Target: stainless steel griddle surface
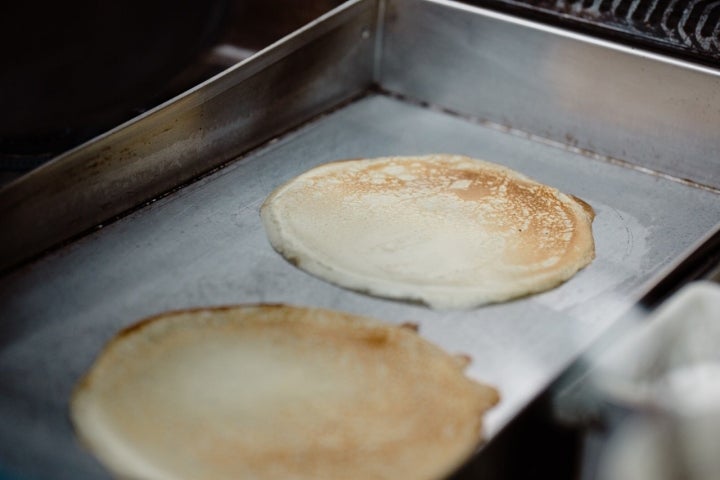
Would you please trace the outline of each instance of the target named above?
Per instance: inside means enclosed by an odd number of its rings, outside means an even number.
[[[719,222],[720,202],[716,193],[587,157],[556,145],[546,144],[376,93],[320,118],[212,174],[0,280],[0,316],[3,322],[0,343],[0,468],[23,473],[29,478],[106,478],[105,472],[77,442],[67,416],[68,402],[74,384],[101,348],[118,330],[146,316],[166,310],[195,306],[263,302],[320,306],[372,316],[392,322],[418,321],[421,334],[452,352],[468,353],[473,359],[468,375],[498,386],[503,401],[487,417],[487,432],[491,437],[634,302],[647,284]],[[513,302],[465,311],[434,311],[424,307],[370,297],[339,288],[306,274],[283,260],[268,244],[257,210],[273,188],[317,164],[345,158],[434,153],[460,153],[503,164],[590,202],[597,214],[594,224],[597,258],[591,265],[558,289]]]

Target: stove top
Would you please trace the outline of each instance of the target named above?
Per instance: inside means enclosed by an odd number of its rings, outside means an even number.
[[[566,27],[659,51],[663,53],[686,58],[696,62],[717,66],[720,61],[720,2],[712,0],[464,0],[469,4],[498,9]]]

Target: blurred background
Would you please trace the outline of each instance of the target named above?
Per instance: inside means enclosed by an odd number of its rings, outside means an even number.
[[[4,5],[0,26],[3,64],[0,76],[0,183],[4,183],[56,155],[112,128],[200,83],[300,27],[340,4],[342,0],[285,1],[237,0],[133,0],[122,2],[79,0],[75,2],[14,2]]]

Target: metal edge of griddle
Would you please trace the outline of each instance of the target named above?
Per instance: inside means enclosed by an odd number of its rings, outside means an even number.
[[[351,0],[255,55],[176,98],[66,153],[0,189],[0,271],[10,269],[125,212],[210,170],[366,90],[372,84],[375,47],[373,37],[377,20],[377,2],[370,0]]]
[[[598,389],[594,380],[597,359],[630,329],[647,319],[650,313],[691,281],[711,279],[718,282],[720,269],[720,225],[690,247],[686,252],[660,272],[658,277],[642,287],[641,300],[631,308],[609,329],[604,332],[574,361],[528,403],[481,451],[454,473],[450,480],[461,480],[483,478],[524,478],[536,476],[559,479],[593,478],[597,452],[596,446],[587,451],[584,443],[588,431],[601,438],[610,431],[610,423],[617,420],[607,417],[606,397]],[[523,462],[516,462],[518,452],[522,452]],[[590,469],[589,477],[581,472]],[[610,413],[617,414],[617,408]]]
[[[716,277],[720,268],[720,227],[719,225],[696,242],[670,264],[664,268],[650,281],[642,287],[641,299],[629,310],[609,329],[604,332],[585,350],[583,354],[562,373],[549,389],[553,392],[554,416],[563,423],[585,427],[602,422],[596,408],[600,395],[595,390],[593,383],[593,376],[599,358],[620,338],[629,330],[646,321],[653,312],[682,288],[691,282],[707,280],[719,281]]]
[[[624,163],[717,191],[720,187],[720,169],[718,163],[720,140],[715,131],[720,122],[720,70],[649,52],[481,8],[442,0],[387,0],[380,83],[385,90],[433,104],[472,117],[608,158],[621,159]]]

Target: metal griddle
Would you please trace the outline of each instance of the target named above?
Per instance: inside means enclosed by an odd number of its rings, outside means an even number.
[[[486,431],[491,443],[503,428],[666,275],[720,228],[720,176],[717,128],[720,123],[720,77],[716,71],[612,45],[486,11],[439,1],[413,0],[351,2],[183,96],[60,157],[0,191],[0,215],[3,276],[0,281],[0,477],[71,479],[107,478],[107,473],[77,441],[67,417],[71,389],[102,347],[119,329],[164,310],[197,306],[265,302],[327,307],[375,317],[394,323],[417,321],[422,335],[450,351],[469,354],[474,359],[467,374],[498,386],[503,400],[487,417]],[[434,311],[421,306],[370,297],[330,285],[293,267],[272,250],[262,228],[257,209],[275,187],[317,164],[344,158],[433,153],[460,153],[503,164],[587,201],[595,210],[596,260],[564,285],[543,294],[469,311]]]

